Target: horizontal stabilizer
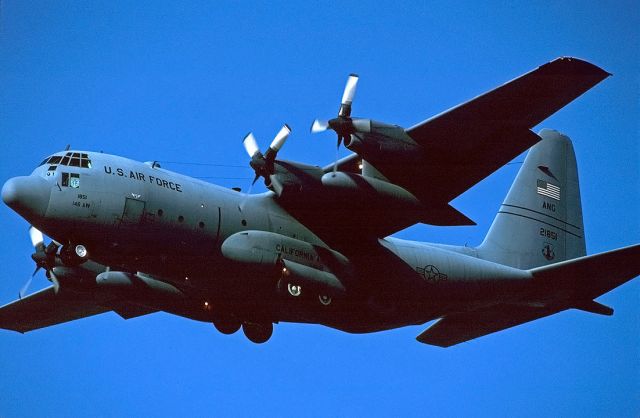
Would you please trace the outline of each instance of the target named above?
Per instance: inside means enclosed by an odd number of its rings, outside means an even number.
[[[484,309],[465,313],[449,315],[442,318],[415,338],[421,343],[443,347],[448,347],[486,335],[554,314],[567,309],[567,307],[556,307],[552,308],[521,306],[500,305]]]
[[[450,346],[509,328],[573,308],[593,313],[609,316],[613,314],[613,309],[592,300],[627,282],[640,274],[640,244],[598,254],[565,261],[529,270],[540,291],[546,295],[553,291],[561,298],[549,307],[500,305],[464,313],[448,315],[440,319],[417,337],[418,342],[444,347]]]
[[[529,270],[535,281],[539,282],[541,288],[553,288],[565,290],[571,294],[567,295],[573,300],[591,300],[614,289],[632,279],[640,274],[640,243],[619,249],[566,261]]]

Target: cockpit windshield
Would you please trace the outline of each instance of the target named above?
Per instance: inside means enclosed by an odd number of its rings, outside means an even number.
[[[46,164],[51,164],[67,166],[86,168],[91,168],[91,161],[86,153],[68,152],[63,156],[52,156],[47,158],[40,163],[39,166]]]

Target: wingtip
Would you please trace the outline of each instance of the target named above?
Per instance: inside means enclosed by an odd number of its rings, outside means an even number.
[[[544,65],[543,67],[547,66],[555,72],[561,73],[565,73],[573,75],[592,75],[600,77],[603,79],[612,75],[613,74],[590,62],[580,58],[569,56],[561,56]]]

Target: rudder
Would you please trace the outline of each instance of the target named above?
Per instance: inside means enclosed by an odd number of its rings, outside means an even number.
[[[571,140],[566,136],[554,130],[544,129],[538,135],[543,139],[531,148],[483,242],[477,249],[478,257],[521,269],[528,269],[584,256],[586,252],[579,185],[576,160]]]

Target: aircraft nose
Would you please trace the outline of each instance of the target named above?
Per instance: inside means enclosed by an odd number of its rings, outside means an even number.
[[[24,176],[9,179],[2,188],[1,195],[5,204],[24,217],[28,218],[33,216],[40,217],[44,216],[49,204],[51,188],[47,181],[40,177],[32,176]]]

